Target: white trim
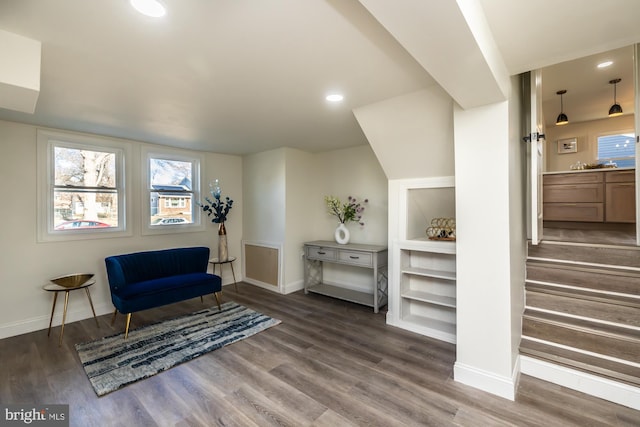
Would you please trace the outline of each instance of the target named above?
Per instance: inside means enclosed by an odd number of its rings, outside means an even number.
[[[48,329],[51,305],[49,305],[49,310],[47,314],[42,315],[14,322],[7,323],[0,326],[0,339],[6,338],[45,329]],[[83,299],[77,303],[83,305],[79,308],[68,309],[65,325],[67,327],[70,323],[94,317],[84,292],[70,292],[77,295],[70,296],[70,299]],[[60,326],[63,312],[63,296],[59,295],[53,320],[52,328]],[[93,303],[97,316],[113,313],[114,308],[110,301],[98,304]],[[58,339],[59,335],[59,330],[53,330],[50,339]],[[94,328],[96,324],[92,324]]]
[[[615,326],[620,328],[627,329],[633,331],[640,331],[640,327],[621,323],[619,322],[613,322],[586,316],[575,315],[570,313],[554,310],[545,309],[533,306],[524,305],[526,309],[532,312],[551,314],[558,316],[572,319],[585,320],[597,324]]]
[[[118,140],[110,138],[78,133],[56,131],[38,128],[37,133],[37,183],[36,187],[37,225],[37,242],[51,242],[120,237],[128,237],[133,235],[131,222],[132,216],[128,206],[132,197],[131,172],[132,144]],[[119,226],[115,228],[76,230],[70,232],[53,230],[53,203],[50,184],[54,177],[55,172],[52,163],[52,151],[56,145],[106,151],[114,153],[116,157],[117,188],[119,196],[118,205],[118,216]]]
[[[514,401],[520,373],[520,358],[517,358],[511,377],[504,377],[491,372],[480,369],[458,362],[454,363],[454,380],[461,383],[468,385],[504,398],[509,400]]]
[[[521,373],[528,375],[609,401],[638,410],[640,410],[640,388],[568,368],[523,355],[521,358]]]
[[[267,289],[276,291],[282,294],[286,293],[285,288],[282,282],[282,276],[284,267],[283,254],[283,246],[281,243],[277,243],[261,241],[255,241],[241,240],[242,264],[242,273],[243,281]],[[277,286],[259,281],[259,280],[248,278],[246,274],[246,263],[245,246],[247,245],[258,246],[275,249],[278,251],[278,265]]]
[[[205,156],[200,153],[181,149],[141,146],[141,199],[141,232],[142,236],[206,231],[205,222],[207,219],[202,214],[202,210],[197,203],[202,196],[202,186],[203,175],[202,171],[205,163]],[[192,223],[185,224],[165,225],[159,225],[153,226],[148,223],[151,216],[150,195],[150,182],[149,171],[151,158],[188,162],[192,164],[192,204],[191,208],[192,214]]]
[[[555,288],[576,290],[587,291],[591,293],[595,293],[604,295],[619,296],[635,299],[640,299],[640,295],[635,295],[603,290],[592,288],[576,286],[566,285],[558,283],[535,280],[531,279],[527,279],[526,283],[542,285]]]
[[[559,260],[550,258],[538,257],[528,257],[528,260],[543,261],[550,263],[561,264],[568,264],[581,266],[585,266],[610,268],[613,266],[610,264],[605,264],[586,262],[581,261],[565,260]],[[640,271],[640,267],[635,267],[619,265],[615,265],[615,270]],[[545,245],[547,242],[545,240]],[[634,248],[630,246],[629,248]]]
[[[283,293],[285,294],[289,294],[294,292],[299,291],[304,289],[304,280],[300,279],[300,280],[285,284],[284,283],[283,289]]]

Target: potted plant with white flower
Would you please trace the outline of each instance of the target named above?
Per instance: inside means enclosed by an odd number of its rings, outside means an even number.
[[[368,203],[368,199],[364,199],[361,203],[354,197],[348,196],[347,201],[343,203],[340,199],[334,196],[325,196],[325,202],[327,207],[328,213],[338,218],[339,222],[334,235],[336,242],[340,244],[347,244],[350,239],[350,233],[346,225],[348,222],[357,222],[359,225],[364,226],[364,222],[362,219],[363,213],[365,209],[364,204]]]

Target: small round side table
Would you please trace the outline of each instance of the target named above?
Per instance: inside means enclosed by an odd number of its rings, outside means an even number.
[[[96,283],[94,278],[79,285],[71,287],[67,287],[51,283],[44,285],[43,288],[46,291],[53,292],[54,296],[50,320],[48,332],[48,336],[50,336],[52,324],[57,298],[59,292],[65,292],[65,297],[63,315],[59,340],[59,346],[61,346],[64,332],[64,328],[66,319],[69,296],[69,292],[81,289],[85,289],[97,326],[100,328],[90,294],[89,287]]]
[[[232,273],[236,292],[238,292],[237,284],[234,270],[233,265],[233,261],[235,261],[237,257],[231,256],[225,260],[221,261],[217,258],[213,258],[208,261],[213,265],[213,274],[215,274],[216,270],[216,266],[220,266],[220,276],[222,276],[222,265],[227,264],[229,264],[231,268]]]

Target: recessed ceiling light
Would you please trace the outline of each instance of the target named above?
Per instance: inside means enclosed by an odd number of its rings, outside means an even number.
[[[603,62],[598,64],[597,67],[600,68],[605,68],[613,64],[613,62],[611,61],[605,61]]]
[[[131,5],[139,12],[145,15],[152,17],[160,17],[166,15],[166,10],[162,3],[156,0],[130,0]]]
[[[331,94],[327,96],[326,95],[326,100],[330,102],[339,102],[343,100],[344,98],[344,96],[336,93],[337,94]]]

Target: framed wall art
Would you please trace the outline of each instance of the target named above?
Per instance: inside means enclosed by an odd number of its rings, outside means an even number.
[[[577,151],[577,138],[573,137],[575,138],[571,138],[561,139],[557,140],[557,154],[576,153]]]

